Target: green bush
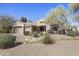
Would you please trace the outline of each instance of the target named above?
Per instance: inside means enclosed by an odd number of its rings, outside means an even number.
[[[43,32],[41,32],[40,31],[39,36],[43,36]]]
[[[77,36],[78,34],[77,33],[72,31],[68,31],[68,33],[65,33],[69,36]]]
[[[48,33],[45,33],[42,39],[42,42],[45,44],[49,44],[54,43],[54,42]]]
[[[69,30],[65,30],[68,32],[66,34],[69,36],[77,36],[78,34],[78,32],[77,31]]]
[[[65,34],[65,30],[58,30],[59,34]]]
[[[30,32],[29,31],[25,31],[24,34],[25,35],[29,35]]]
[[[53,31],[51,30],[47,30],[47,33],[53,34]]]
[[[7,34],[2,34],[4,35],[0,36],[0,48],[3,48],[13,45],[16,40],[16,36],[11,35]]]
[[[1,30],[0,29],[0,33],[7,33],[9,32],[5,29]]]
[[[36,31],[34,32],[33,33],[33,37],[38,37],[38,32]]]

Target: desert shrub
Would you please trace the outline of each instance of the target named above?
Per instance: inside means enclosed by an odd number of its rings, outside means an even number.
[[[53,31],[51,30],[47,30],[47,33],[53,34]]]
[[[54,43],[54,42],[48,33],[45,33],[42,39],[42,42],[45,44],[49,44]]]
[[[0,48],[3,48],[13,45],[16,40],[16,36],[11,35],[7,34],[3,34],[5,35],[0,36]]]
[[[71,29],[67,29],[66,31],[68,32],[66,34],[69,36],[77,36],[78,35],[78,31],[74,31]]]
[[[59,34],[65,34],[65,31],[63,30],[58,30]]]
[[[43,32],[41,32],[40,31],[39,36],[43,36]]]
[[[34,32],[33,33],[33,37],[38,37],[38,32],[36,31]]]
[[[24,34],[25,35],[29,35],[30,32],[29,31],[25,31]]]
[[[7,33],[9,32],[5,29],[1,30],[0,29],[0,33]]]

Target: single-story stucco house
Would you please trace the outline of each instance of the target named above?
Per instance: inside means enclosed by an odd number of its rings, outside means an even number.
[[[61,31],[64,35],[66,32],[66,28],[65,30],[64,26],[60,25],[62,26],[57,26],[59,25],[55,24],[50,25],[45,23],[45,19],[40,19],[42,20],[39,20],[35,22],[26,22],[26,23],[18,21],[19,22],[15,22],[15,23],[12,27],[12,32],[17,34],[21,34],[19,35],[24,34],[24,31],[29,31],[29,33],[33,33],[34,31],[41,32],[45,32],[51,29],[53,32],[53,33],[57,33],[61,34]]]
[[[16,21],[12,28],[12,32],[15,33],[19,34],[23,34],[25,28],[25,31],[29,31],[31,33],[35,31],[39,32],[43,32],[49,30],[51,26],[50,26],[44,22],[46,21],[42,19],[40,20],[39,20],[36,22],[26,22],[26,23],[18,21],[17,23]]]
[[[33,22],[35,23],[29,22],[25,22],[27,23],[21,22],[19,22],[19,21],[15,23],[12,28],[12,32],[14,33],[18,33],[23,34],[24,29],[23,31],[24,27],[25,29],[25,31],[34,32],[35,31],[39,31],[37,32],[42,31],[46,31],[46,24],[44,23],[39,22],[41,21],[37,22]]]

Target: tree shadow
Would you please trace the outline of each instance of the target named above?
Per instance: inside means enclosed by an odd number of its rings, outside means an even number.
[[[12,45],[4,48],[3,47],[3,51],[5,49],[13,48],[22,44],[22,42],[17,42]]]

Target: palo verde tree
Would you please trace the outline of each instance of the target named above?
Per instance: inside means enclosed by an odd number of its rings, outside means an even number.
[[[64,8],[61,6],[58,7],[54,9],[51,9],[49,13],[46,18],[46,23],[51,24],[56,24],[61,25],[66,21],[66,17]]]

